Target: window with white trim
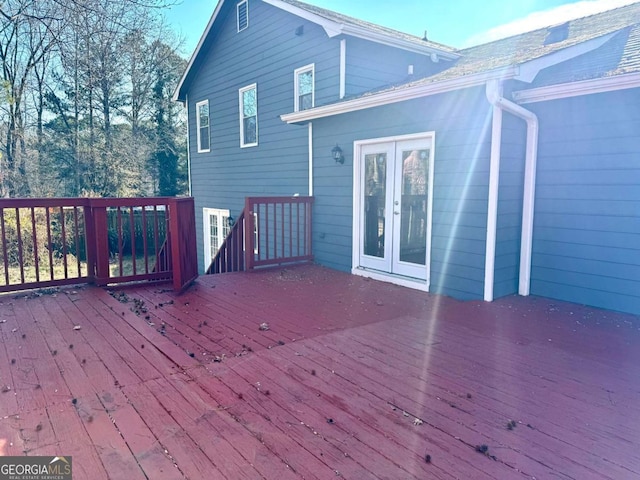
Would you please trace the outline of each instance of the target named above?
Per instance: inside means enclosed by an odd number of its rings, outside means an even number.
[[[240,122],[240,144],[241,148],[254,146],[258,146],[258,123],[257,84],[253,84],[239,90]]]
[[[211,263],[230,230],[229,219],[229,210],[225,209],[207,208],[203,208],[203,227],[204,249],[204,266],[205,270],[209,267]]]
[[[294,111],[300,111],[312,108],[314,107],[314,63],[297,69],[294,72],[294,82],[295,102]]]
[[[240,32],[248,27],[249,20],[248,17],[248,0],[244,0],[237,4],[237,31]]]
[[[197,134],[197,151],[201,153],[210,151],[210,127],[209,104],[208,99],[200,102],[196,103],[196,112]]]

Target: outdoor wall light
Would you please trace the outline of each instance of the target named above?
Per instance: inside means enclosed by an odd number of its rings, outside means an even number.
[[[336,144],[336,145],[331,151],[332,158],[334,159],[336,163],[344,164],[345,159],[341,148]]]
[[[230,216],[227,218],[227,222],[229,227],[233,227],[235,220],[232,216]]]

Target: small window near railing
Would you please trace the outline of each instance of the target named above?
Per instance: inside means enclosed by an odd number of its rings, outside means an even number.
[[[237,31],[240,32],[246,29],[248,26],[249,19],[248,18],[248,0],[237,3]]]
[[[294,80],[295,102],[294,111],[300,111],[309,109],[314,107],[314,63],[297,69],[294,72]]]

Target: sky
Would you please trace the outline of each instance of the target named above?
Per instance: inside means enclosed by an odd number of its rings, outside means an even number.
[[[426,29],[429,40],[460,48],[472,46],[550,25],[562,23],[567,20],[585,16],[637,2],[638,0],[357,0],[303,0],[308,3],[421,37]],[[217,0],[177,0],[177,4],[166,13],[169,23],[184,40],[183,55],[190,56],[195,48],[217,4]]]

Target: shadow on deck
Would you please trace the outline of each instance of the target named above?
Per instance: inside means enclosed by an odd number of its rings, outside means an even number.
[[[456,301],[313,266],[202,277],[182,296],[153,285],[110,292],[95,287],[67,288],[46,295],[0,296],[0,419],[0,453],[6,455],[72,455],[76,479],[206,479],[387,478],[391,479],[634,478],[640,475],[640,320],[636,317],[538,298],[510,297],[491,303]]]

